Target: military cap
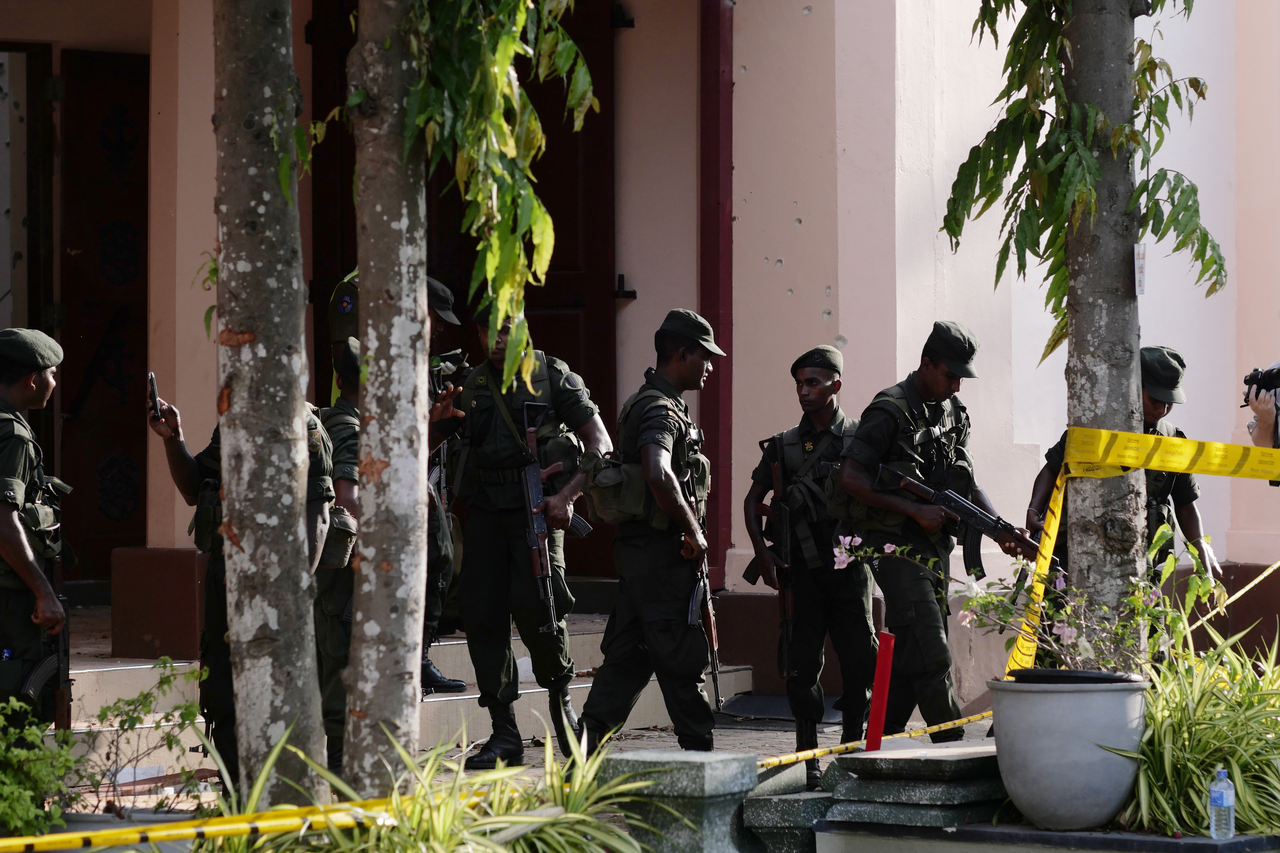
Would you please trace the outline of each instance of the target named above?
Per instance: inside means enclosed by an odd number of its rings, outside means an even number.
[[[1180,386],[1186,367],[1185,359],[1176,351],[1170,348],[1158,346],[1142,347],[1140,352],[1141,374],[1143,386],[1154,400],[1173,404],[1186,402],[1186,395]]]
[[[713,355],[723,356],[727,354],[715,344],[713,331],[709,322],[695,312],[684,309],[673,309],[666,316],[659,330],[670,332],[692,340],[700,344]]]
[[[361,366],[360,351],[360,343],[356,337],[348,337],[344,342],[340,342],[336,347],[335,364],[336,372],[344,376],[359,375]]]
[[[841,351],[831,346],[823,345],[814,348],[803,354],[792,363],[790,370],[794,379],[800,369],[807,368],[818,368],[832,371],[838,374],[843,372],[843,357]]]
[[[358,337],[360,331],[359,326],[359,297],[358,278],[350,277],[335,287],[330,300],[329,315],[330,341],[341,344],[349,337]]]
[[[452,325],[462,325],[453,311],[454,297],[450,289],[437,279],[427,276],[429,288],[429,308],[437,314],[444,321]]]
[[[7,328],[0,331],[0,362],[30,369],[33,373],[61,364],[64,356],[62,348],[53,338],[38,330],[23,328]]]
[[[926,344],[926,349],[934,351],[950,371],[957,376],[965,378],[978,378],[971,364],[978,348],[978,342],[972,332],[962,325],[953,321],[936,321]]]

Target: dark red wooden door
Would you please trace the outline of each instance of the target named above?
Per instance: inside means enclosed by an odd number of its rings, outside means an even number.
[[[64,528],[79,557],[79,565],[67,573],[67,580],[109,580],[111,551],[118,547],[146,545],[145,489],[148,302],[147,269],[149,57],[64,49],[61,63],[67,93],[62,108],[61,302],[64,310],[60,461],[61,476],[75,489],[64,501]]]

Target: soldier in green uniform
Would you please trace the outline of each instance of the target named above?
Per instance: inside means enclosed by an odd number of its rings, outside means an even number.
[[[11,328],[0,331],[0,561],[0,702],[20,696],[25,682],[42,659],[42,639],[45,634],[56,635],[63,630],[67,617],[51,584],[50,549],[59,542],[49,534],[57,529],[57,507],[47,489],[51,479],[43,475],[41,450],[24,415],[27,410],[44,408],[56,387],[55,375],[64,353],[57,342],[38,330]],[[47,723],[53,721],[51,696],[42,694],[35,715]],[[5,721],[16,726],[20,721]]]
[[[479,703],[490,712],[494,732],[485,745],[465,762],[468,769],[493,768],[499,760],[509,765],[523,764],[523,745],[512,707],[519,695],[518,670],[511,646],[511,627],[513,619],[531,658],[536,682],[549,692],[550,715],[562,754],[570,755],[569,738],[577,736],[577,718],[567,692],[575,671],[569,652],[565,617],[574,603],[564,578],[563,533],[572,520],[573,502],[581,494],[589,468],[613,446],[583,380],[562,361],[535,350],[531,389],[520,379],[505,394],[500,387],[510,324],[506,323],[491,342],[487,310],[474,318],[480,338],[489,357],[469,374],[455,403],[466,417],[448,417],[433,424],[433,444],[449,430],[461,430],[461,439],[451,456],[456,500],[468,508],[464,529],[464,562],[461,591],[464,628],[480,694]],[[544,470],[561,463],[563,470],[545,482],[546,499],[536,509],[546,515],[557,619],[550,627],[548,610],[539,597],[528,541],[522,475],[532,457],[525,440],[526,416],[538,427],[538,462]]]
[[[900,383],[880,392],[865,410],[852,439],[845,444],[837,487],[850,496],[848,514],[837,532],[862,536],[863,545],[884,553],[873,561],[872,571],[886,601],[886,627],[896,635],[884,733],[901,733],[917,705],[928,726],[960,718],[953,685],[946,623],[950,555],[955,543],[949,518],[943,510],[887,483],[881,476],[881,467],[908,474],[934,488],[950,488],[995,515],[986,494],[976,485],[968,445],[971,424],[966,409],[956,396],[963,378],[976,378],[972,365],[978,344],[971,332],[956,322],[938,321],[925,344],[918,369]],[[963,729],[957,728],[930,735],[936,743],[963,738]],[[1005,553],[1016,554],[1019,547],[1011,536],[998,541]]]
[[[619,520],[614,546],[619,583],[618,596],[601,645],[605,660],[597,672],[582,715],[589,750],[593,752],[603,737],[622,726],[649,679],[656,674],[680,746],[688,751],[713,749],[714,713],[702,686],[710,654],[702,624],[689,621],[690,605],[698,584],[698,569],[708,550],[703,525],[710,485],[710,461],[701,454],[702,432],[693,424],[682,393],[702,388],[713,369],[712,358],[726,354],[716,346],[711,325],[695,312],[679,309],[670,312],[655,335],[656,367],[646,371],[644,385],[623,404],[618,425],[620,467],[604,470],[593,482],[592,497],[597,509]],[[608,481],[617,484],[614,490],[604,487]]]
[[[170,475],[188,505],[197,507],[188,532],[193,532],[196,547],[208,556],[205,583],[204,622],[201,641],[202,663],[209,673],[200,686],[200,708],[211,729],[211,739],[228,770],[232,784],[240,783],[237,746],[223,540],[220,533],[222,472],[221,467],[220,426],[215,427],[209,445],[193,458],[186,446],[178,409],[160,398],[159,417],[147,406],[150,429],[163,439]],[[332,445],[313,408],[308,405],[307,424],[307,444],[309,455],[306,502],[306,528],[308,540],[308,569],[315,572],[329,526],[329,506],[334,497],[332,478]]]
[[[1201,518],[1196,505],[1200,489],[1193,474],[1146,470],[1147,500],[1147,535],[1149,546],[1160,526],[1167,524],[1182,533],[1186,542],[1197,550],[1203,562],[1213,571],[1221,572],[1217,560],[1203,534]],[[1149,346],[1140,350],[1144,430],[1145,434],[1187,438],[1182,430],[1165,420],[1173,405],[1185,402],[1182,380],[1186,367],[1185,359],[1176,351],[1167,347]],[[1037,476],[1027,512],[1027,526],[1033,533],[1043,530],[1045,513],[1058,475],[1064,462],[1067,436],[1065,431],[1059,440],[1046,454],[1046,463]],[[1066,529],[1061,528],[1055,544],[1055,552],[1063,571],[1067,570],[1068,555]],[[1161,567],[1174,546],[1171,538],[1152,562],[1154,567]],[[1064,495],[1063,518],[1067,510]]]
[[[843,717],[842,744],[860,740],[874,675],[876,644],[871,616],[871,572],[862,560],[838,566],[832,547],[837,521],[828,515],[825,483],[833,467],[839,464],[846,436],[853,437],[859,421],[847,418],[835,399],[841,388],[842,354],[832,346],[819,346],[798,357],[790,367],[802,413],[799,425],[779,434],[764,445],[763,457],[752,475],[752,484],[744,501],[744,516],[755,556],[746,576],[753,585],[758,574],[774,590],[785,584],[794,601],[789,640],[785,633],[780,638],[779,662],[783,666],[789,704],[796,723],[796,750],[817,749],[817,727],[825,715],[824,692],[819,680],[823,668],[825,640],[829,632],[840,664],[844,693],[836,705]],[[764,539],[757,507],[774,488],[773,468],[776,464],[783,494],[774,496],[774,505],[786,505],[790,519],[790,554],[778,552],[779,542],[788,539],[774,531],[774,549]],[[806,761],[809,787],[816,788],[821,776],[818,758]]]

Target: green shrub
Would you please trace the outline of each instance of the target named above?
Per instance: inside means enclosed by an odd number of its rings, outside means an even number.
[[[0,825],[9,835],[33,835],[66,825],[61,819],[62,812],[74,800],[65,783],[67,776],[77,769],[80,760],[72,755],[73,740],[69,732],[61,731],[46,742],[45,726],[32,719],[29,707],[14,697],[6,703],[0,704]]]

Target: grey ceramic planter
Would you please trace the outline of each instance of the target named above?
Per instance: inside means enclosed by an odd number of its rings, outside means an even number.
[[[1026,684],[992,679],[988,683],[992,693],[998,759],[1001,776],[1009,796],[1025,817],[1043,829],[1064,831],[1092,829],[1110,822],[1126,804],[1136,780],[1137,762],[1106,751],[1103,746],[1137,752],[1145,725],[1145,692],[1150,682],[1102,684]]]

